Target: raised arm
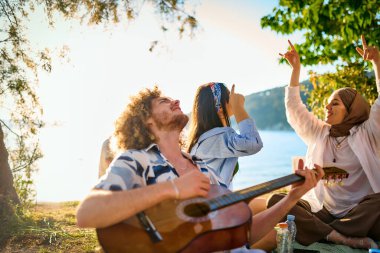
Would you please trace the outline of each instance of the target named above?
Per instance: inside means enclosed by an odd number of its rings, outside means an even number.
[[[284,58],[285,58],[292,68],[292,72],[290,81],[289,85],[290,87],[294,87],[299,86],[299,81],[301,65],[300,64],[300,58],[293,44],[288,39],[289,46],[290,44],[291,49],[284,54],[279,53],[280,56]]]
[[[299,81],[300,71],[301,66],[300,63],[300,58],[295,48],[292,43],[288,40],[291,49],[284,54],[279,55],[285,58],[292,68],[292,72],[290,82],[288,86],[285,91],[285,101],[286,113],[287,119],[289,123],[296,132],[303,140],[307,144],[313,142],[325,124],[324,122],[318,119],[310,112],[308,110],[301,100],[300,93]]]
[[[380,148],[380,96],[378,96],[371,108],[371,113],[370,111],[369,119],[364,123],[365,125],[364,129],[369,132],[369,138],[373,141],[371,141],[378,151]],[[379,95],[380,93],[380,56],[379,49],[374,46],[368,46],[366,41],[364,35],[361,35],[362,43],[362,48],[358,47],[356,49],[358,53],[362,56],[364,60],[371,61],[375,74],[377,89]]]
[[[260,151],[263,146],[261,138],[255,124],[254,120],[250,118],[244,107],[245,99],[243,95],[235,92],[235,83],[232,87],[230,95],[230,101],[231,107],[237,121],[239,130],[239,134],[237,133],[229,134],[224,136],[228,148],[224,148],[216,157],[237,157],[251,155],[256,153]]]
[[[226,131],[219,129],[213,129],[213,135],[204,139],[200,138],[198,146],[196,143],[192,149],[191,154],[195,154],[203,159],[226,158],[246,156],[254,154],[260,151],[263,147],[263,143],[260,136],[253,119],[248,114],[244,107],[245,99],[243,95],[235,92],[235,83],[231,89],[229,97],[229,104],[238,124],[239,133],[232,130]]]
[[[232,111],[235,116],[237,123],[238,123],[248,118],[249,118],[249,116],[244,107],[245,99],[243,95],[239,93],[235,93],[235,84],[233,84],[231,90],[229,98],[229,102],[231,105]]]
[[[364,60],[367,60],[372,62],[375,75],[378,93],[380,93],[380,81],[379,83],[380,77],[380,54],[378,48],[375,46],[368,46],[365,39],[364,35],[361,35],[362,43],[362,48],[358,47],[356,47],[357,52],[362,56]]]

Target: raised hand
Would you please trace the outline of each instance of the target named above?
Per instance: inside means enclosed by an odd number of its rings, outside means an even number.
[[[235,84],[233,84],[231,90],[229,97],[229,103],[230,103],[233,114],[234,114],[244,108],[245,97],[241,94],[237,93],[235,93]]]
[[[286,59],[289,64],[290,64],[293,69],[299,69],[300,67],[300,58],[292,43],[288,39],[289,46],[290,44],[291,49],[287,51],[287,52],[283,54],[279,53],[280,56]]]
[[[363,46],[362,47],[364,48],[356,47],[356,51],[362,56],[364,60],[366,60],[370,61],[374,64],[380,64],[380,54],[378,48],[374,46],[368,46],[365,39],[364,35],[361,35],[361,38]]]

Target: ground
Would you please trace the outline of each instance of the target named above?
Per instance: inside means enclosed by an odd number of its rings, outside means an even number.
[[[62,202],[60,203],[44,203],[38,204],[30,208],[24,215],[23,222],[15,227],[7,227],[11,235],[0,247],[0,253],[15,253],[20,252],[24,253],[71,252],[97,252],[98,245],[95,231],[92,229],[79,229],[75,223],[75,209],[79,202]]]

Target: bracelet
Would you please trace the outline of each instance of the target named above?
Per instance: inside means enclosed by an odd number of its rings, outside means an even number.
[[[170,181],[174,189],[176,197],[175,195],[175,199],[179,200],[177,199],[179,199],[179,194],[180,196],[179,190],[176,185],[173,179],[170,180]]]

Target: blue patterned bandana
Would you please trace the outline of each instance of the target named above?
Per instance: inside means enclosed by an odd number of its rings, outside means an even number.
[[[216,109],[218,113],[221,108],[221,85],[224,85],[221,83],[211,83],[210,86],[214,99],[215,105],[215,107]]]

